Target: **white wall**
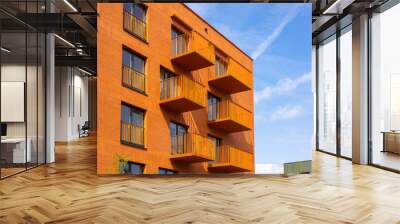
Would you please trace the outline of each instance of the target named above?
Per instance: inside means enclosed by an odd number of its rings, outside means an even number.
[[[88,78],[84,76],[80,71],[75,68],[69,67],[56,67],[55,98],[55,141],[70,141],[79,137],[78,124],[83,125],[88,119]]]
[[[29,74],[36,74],[36,66],[29,66],[25,67],[25,64],[21,65],[22,64],[4,64],[1,68],[1,82],[22,82],[26,83],[25,77],[26,75],[26,68],[28,73]],[[25,137],[25,130],[26,122],[7,122],[7,137]],[[30,106],[34,106],[36,109],[36,88],[27,88],[27,98],[28,96],[27,103],[35,102],[35,105],[27,105]],[[29,111],[31,113],[27,113],[28,118],[28,122],[34,121],[36,125],[36,113],[32,113]],[[31,80],[30,76],[28,76],[29,80],[29,86],[36,86],[36,80]],[[32,128],[36,130],[36,126],[28,124],[28,129]],[[28,138],[30,133],[34,132],[29,130],[28,130]],[[7,110],[7,108],[0,108],[3,110]],[[36,136],[36,131],[35,134]]]

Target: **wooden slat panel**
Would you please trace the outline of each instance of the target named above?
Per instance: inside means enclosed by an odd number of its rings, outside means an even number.
[[[252,126],[252,116],[251,112],[231,101],[226,99],[221,101],[215,105],[211,105],[211,107],[216,107],[215,111],[216,115],[215,117],[214,115],[216,121],[224,119],[228,119],[232,120],[249,128],[253,127]]]
[[[134,144],[139,145],[144,145],[144,128],[142,127],[136,126],[136,125],[124,122],[121,122],[121,140],[125,142]]]
[[[123,84],[130,88],[133,88],[144,92],[145,90],[145,75],[129,67],[130,66],[123,65],[123,74],[122,76]]]
[[[211,42],[206,39],[198,33],[195,31],[190,32],[192,33],[183,34],[173,39],[172,40],[172,56],[175,57],[188,53],[192,52],[196,52],[208,60],[212,62],[216,61],[215,60],[215,49]]]
[[[186,133],[184,134],[171,137],[171,154],[173,155],[184,154],[191,154],[207,158],[211,160],[214,160],[215,156],[215,152],[211,146],[212,144],[210,140],[206,137],[199,135],[191,133]]]
[[[146,23],[140,20],[133,15],[132,16],[129,12],[125,12],[124,10],[124,28],[130,32],[136,35],[145,40],[147,39],[147,32]]]
[[[183,97],[187,99],[205,107],[206,105],[206,91],[204,87],[200,84],[194,81],[183,75],[179,75],[161,81],[160,86],[160,96],[161,100],[179,97]]]
[[[240,168],[249,170],[253,170],[253,159],[254,155],[250,153],[236,148],[228,145],[224,145],[217,149],[217,152],[214,164],[224,164],[234,166]]]

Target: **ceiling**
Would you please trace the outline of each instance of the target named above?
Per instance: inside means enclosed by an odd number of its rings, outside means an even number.
[[[28,28],[33,31],[36,30],[42,32],[55,32],[60,38],[56,38],[56,63],[63,65],[73,64],[90,67],[91,70],[96,70],[96,35],[97,19],[96,4],[100,2],[125,2],[120,0],[48,0],[46,5],[44,0],[36,0],[31,2],[24,0],[0,0],[0,25],[3,32],[17,33]],[[322,39],[336,32],[336,29],[351,23],[352,17],[377,7],[390,0],[251,0],[252,2],[287,3],[312,3],[312,29],[313,43],[317,43]],[[198,0],[198,2],[207,2],[207,0]],[[48,13],[51,9],[52,13]]]

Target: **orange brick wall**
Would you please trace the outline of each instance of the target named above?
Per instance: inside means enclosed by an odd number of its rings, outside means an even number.
[[[98,8],[98,32],[97,36],[98,78],[97,113],[98,119],[97,136],[97,168],[98,174],[110,174],[117,173],[117,165],[114,157],[117,152],[124,155],[127,160],[145,164],[145,174],[158,173],[158,167],[186,172],[197,173],[207,172],[207,163],[170,163],[170,143],[169,122],[172,120],[189,125],[189,131],[206,136],[210,134],[221,138],[224,144],[230,144],[236,147],[252,152],[254,151],[254,131],[250,131],[228,134],[210,129],[207,124],[207,108],[182,114],[171,112],[160,108],[160,65],[179,74],[185,74],[200,82],[207,87],[207,90],[224,98],[229,98],[253,112],[253,91],[242,92],[232,95],[225,95],[208,87],[208,68],[195,71],[191,73],[172,65],[171,60],[171,33],[172,15],[176,15],[209,40],[226,54],[235,59],[249,70],[253,69],[252,60],[222,36],[184,5],[176,3],[166,4],[148,3],[147,15],[148,37],[146,43],[128,33],[123,30],[123,4],[99,3]],[[146,150],[120,144],[120,126],[121,100],[145,110],[145,128]],[[146,96],[121,85],[122,73],[122,51],[123,45],[146,57]]]

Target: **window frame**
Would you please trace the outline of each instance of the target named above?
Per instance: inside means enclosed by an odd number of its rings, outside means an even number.
[[[177,171],[173,170],[159,167],[158,172],[159,175],[174,175],[180,173]],[[160,173],[160,171],[164,171],[166,173]]]
[[[215,105],[218,105],[222,100],[222,98],[210,92],[208,92],[207,95],[207,117],[208,121],[214,121],[218,119],[219,109],[219,107]],[[210,98],[212,98],[216,100],[216,102],[210,104]],[[212,116],[210,118],[210,112]],[[211,108],[210,105],[213,105]]]
[[[122,77],[121,80],[121,85],[125,87],[147,96],[147,92],[146,94],[147,88],[147,57],[132,50],[124,46],[123,45],[122,52],[122,76],[123,78],[123,67],[126,66],[130,69],[134,70],[134,71],[139,73],[144,76],[144,90],[130,86],[126,84],[124,84],[123,79]],[[135,64],[135,58],[142,60],[143,60],[143,72],[139,71],[134,68]],[[129,61],[129,65],[124,63],[125,62],[124,55],[124,51],[125,52],[130,55]]]
[[[120,123],[120,142],[121,144],[130,146],[141,149],[146,149],[146,110],[143,109],[130,104],[125,102],[121,102],[121,106]],[[122,124],[123,122],[128,123],[141,128],[143,129],[143,144],[139,144],[127,141],[122,140]],[[132,115],[134,109],[135,110],[142,113],[142,122],[141,126],[140,124],[133,123],[133,119]],[[123,107],[127,107],[130,111],[129,112],[129,120],[131,121],[127,121],[123,120],[123,114],[122,116],[123,111]]]
[[[148,38],[148,8],[145,4],[137,3],[123,3],[123,15],[125,12],[134,17],[145,25],[145,37],[143,37],[139,34],[137,34],[133,32],[126,28],[125,27],[125,22],[123,22],[123,27],[124,31],[125,31],[133,36],[146,44],[148,44],[147,40]],[[137,8],[141,8],[143,10],[144,14],[144,19],[143,19],[136,15],[136,13],[135,13]],[[130,10],[126,10],[126,5],[130,5]],[[122,17],[124,17],[123,19],[125,20],[125,16]]]
[[[127,174],[130,175],[140,175],[144,174],[145,169],[146,165],[144,164],[131,161],[128,161],[128,169]],[[140,170],[141,168],[141,173],[131,173],[131,171],[132,165],[139,166]]]

